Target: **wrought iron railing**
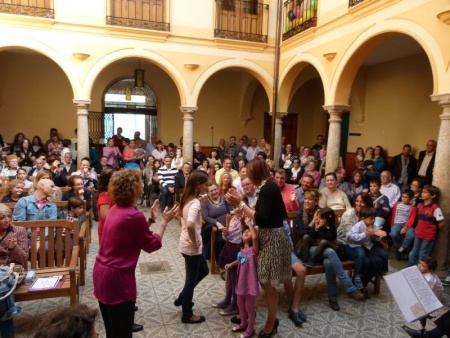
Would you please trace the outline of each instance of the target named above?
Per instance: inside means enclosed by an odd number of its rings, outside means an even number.
[[[364,2],[364,0],[349,0],[349,8],[350,8],[357,5],[358,4],[362,2]]]
[[[245,1],[237,0],[216,0],[216,25],[214,33],[214,36],[219,38],[241,40],[264,43],[267,43],[268,29],[268,23],[269,5],[250,0]]]
[[[289,0],[284,2],[283,15],[283,35],[282,39],[283,41],[291,37],[312,27],[317,26],[317,10],[318,0]]]
[[[163,31],[170,32],[169,13],[169,0],[109,0],[109,8],[108,10],[109,16],[106,17],[107,23],[109,25],[129,27],[152,30]]]
[[[53,0],[0,0],[0,12],[3,13],[21,15],[54,19]]]

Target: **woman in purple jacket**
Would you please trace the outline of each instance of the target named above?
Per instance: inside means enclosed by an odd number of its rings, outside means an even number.
[[[97,255],[93,273],[94,287],[94,295],[98,300],[106,331],[106,338],[131,338],[137,292],[136,287],[135,270],[141,249],[149,253],[161,248],[163,235],[168,224],[178,214],[178,205],[169,210],[167,206],[163,213],[161,222],[154,233],[149,229],[150,224],[155,222],[159,208],[159,202],[155,201],[151,209],[151,218],[147,220],[141,211],[136,210],[136,203],[143,193],[143,189],[141,181],[142,173],[139,169],[125,169],[114,173],[110,180],[108,192],[115,204],[109,211],[104,226],[102,238],[102,244]]]

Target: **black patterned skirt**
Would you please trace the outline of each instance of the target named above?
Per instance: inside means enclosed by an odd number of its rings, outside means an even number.
[[[269,284],[276,286],[281,283],[285,283],[291,281],[291,249],[287,233],[283,226],[278,228],[260,228],[259,235],[259,247],[258,264],[257,269],[259,282],[262,284]]]

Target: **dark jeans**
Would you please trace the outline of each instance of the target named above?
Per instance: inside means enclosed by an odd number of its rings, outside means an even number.
[[[164,210],[165,208],[169,203],[169,197],[174,194],[169,192],[169,187],[173,188],[173,185],[167,185],[163,187],[161,187],[161,209]]]
[[[197,255],[193,256],[182,254],[185,260],[185,282],[184,287],[177,299],[178,301],[182,303],[182,312],[184,318],[191,318],[193,315],[192,306],[192,302],[194,290],[197,285],[202,279],[208,275],[209,271],[207,263],[204,254]]]
[[[106,338],[132,338],[132,333],[131,329],[134,322],[135,307],[135,303],[131,301],[128,301],[116,304],[105,304],[99,301],[100,310],[102,315],[106,332]]]
[[[355,250],[346,245],[346,254],[349,259],[355,261],[355,276],[357,276],[357,267],[359,270],[363,285],[366,286],[371,279],[375,276],[380,275],[388,271],[388,255],[387,251],[375,245],[369,250],[359,247],[363,250]]]
[[[7,338],[12,336],[15,334],[15,330],[14,321],[11,317],[11,319],[3,321],[4,320],[0,320],[0,333],[2,338]],[[15,297],[14,299],[14,293],[13,293],[8,297],[3,300],[0,301],[0,319],[4,316],[9,309],[14,306]]]

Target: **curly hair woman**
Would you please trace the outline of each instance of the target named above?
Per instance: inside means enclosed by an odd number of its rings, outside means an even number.
[[[106,338],[131,338],[137,294],[135,270],[141,249],[150,253],[162,248],[162,238],[168,224],[178,213],[178,205],[170,209],[166,208],[163,213],[161,222],[154,233],[149,229],[150,224],[154,222],[159,210],[159,201],[155,201],[151,209],[151,217],[148,221],[143,214],[136,209],[137,201],[143,193],[142,180],[141,182],[142,172],[138,169],[126,169],[115,172],[112,176],[108,186],[108,192],[115,205],[110,208],[104,225],[101,245],[95,262],[93,274],[94,288],[94,295],[98,300],[106,331]]]

